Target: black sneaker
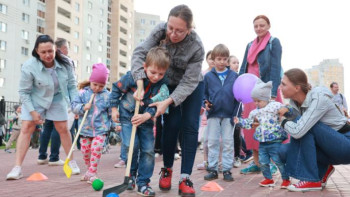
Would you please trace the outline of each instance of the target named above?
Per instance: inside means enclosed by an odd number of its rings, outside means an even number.
[[[138,194],[140,194],[142,196],[155,196],[155,192],[153,190],[149,185],[144,185],[146,186],[138,187]]]
[[[127,190],[133,190],[135,188],[136,178],[136,174],[132,173],[131,173],[129,182],[128,183]]]
[[[229,182],[234,181],[234,177],[233,179],[232,174],[230,171],[224,171],[223,174],[223,180],[227,182]]]
[[[209,180],[210,181],[211,180],[218,179],[218,175],[217,171],[211,170],[210,170],[208,174],[204,176],[204,180]]]

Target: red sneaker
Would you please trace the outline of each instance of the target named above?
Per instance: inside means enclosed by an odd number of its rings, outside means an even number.
[[[321,181],[321,183],[322,187],[326,187],[327,182],[330,176],[334,173],[335,169],[333,166],[334,165],[329,165],[325,175],[324,176]]]
[[[287,189],[290,191],[303,191],[301,192],[310,191],[318,191],[322,190],[321,183],[320,181],[318,182],[299,181],[299,183],[288,186]]]
[[[172,169],[170,168],[162,168],[160,173],[159,174],[161,175],[159,181],[159,186],[160,190],[165,191],[167,191],[171,189],[171,183],[172,173]]]
[[[273,180],[272,179],[268,179],[266,178],[258,184],[263,187],[274,187],[275,185]]]
[[[283,180],[283,181],[280,187],[282,189],[286,189],[291,183],[289,179],[287,180]]]
[[[183,180],[179,182],[179,190],[178,192],[180,196],[181,194],[181,197],[195,197],[195,191],[193,187],[193,184],[189,178],[184,178]]]

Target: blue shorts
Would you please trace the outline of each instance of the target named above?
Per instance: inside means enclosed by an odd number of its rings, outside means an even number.
[[[46,109],[41,106],[33,104],[34,108],[34,110],[40,114],[42,120],[49,119],[47,120],[58,121],[66,121],[68,118],[67,102],[63,99],[61,92],[60,94],[55,95],[49,109]],[[21,119],[24,120],[33,120],[31,115],[29,111],[26,109],[24,105],[22,105]]]

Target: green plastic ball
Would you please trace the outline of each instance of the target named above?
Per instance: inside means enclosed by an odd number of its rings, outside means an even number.
[[[99,191],[103,188],[104,184],[104,182],[100,179],[95,179],[92,184],[92,186],[95,191]]]

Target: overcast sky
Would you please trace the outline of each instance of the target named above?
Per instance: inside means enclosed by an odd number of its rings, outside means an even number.
[[[166,21],[169,11],[175,6],[181,4],[185,4],[190,7],[194,15],[194,20],[197,32],[201,38],[206,52],[219,43],[223,43],[230,49],[230,53],[238,57],[241,63],[247,43],[253,40],[256,36],[253,27],[253,19],[258,15],[263,14],[269,17],[271,24],[270,31],[271,35],[280,39],[282,46],[282,65],[284,70],[296,67],[304,69],[317,65],[325,59],[333,59],[338,58],[344,67],[345,73],[350,73],[350,26],[350,16],[349,7],[346,0],[238,0],[141,0],[134,0],[134,8],[138,12],[160,15],[161,19]],[[350,91],[346,89],[350,87],[350,77],[345,75],[345,93],[348,103],[350,102]],[[208,66],[205,62],[203,66]]]

